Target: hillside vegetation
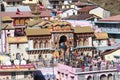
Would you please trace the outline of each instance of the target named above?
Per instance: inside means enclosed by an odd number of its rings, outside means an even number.
[[[79,0],[82,1],[88,1],[96,4],[99,5],[105,9],[110,11],[111,13],[111,15],[115,15],[120,14],[120,0]]]

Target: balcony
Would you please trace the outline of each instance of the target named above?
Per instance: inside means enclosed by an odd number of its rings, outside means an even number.
[[[63,65],[65,64],[58,63],[58,70],[60,71],[64,71],[64,73],[68,73],[79,74],[94,73],[99,72],[104,72],[117,71],[116,67],[115,67],[112,65],[105,65],[107,66],[102,65],[102,66],[98,68],[97,66],[93,66],[92,68],[88,67],[83,68],[85,69],[82,68],[74,67],[67,65]]]
[[[31,51],[36,50],[34,51],[39,50],[53,50],[50,48],[35,48],[29,49],[31,48],[26,48],[26,51]]]

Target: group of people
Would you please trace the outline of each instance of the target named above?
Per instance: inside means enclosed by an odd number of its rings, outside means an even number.
[[[107,69],[109,65],[114,65],[115,64],[114,61],[105,61],[101,56],[97,55],[91,56],[87,53],[86,55],[83,53],[74,53],[74,55],[72,55],[72,60],[73,61],[69,62],[71,66],[79,68],[82,68],[83,72],[85,68],[85,67],[89,67],[90,71],[91,69],[92,71],[94,66],[98,68],[96,69],[101,69],[101,66],[105,66],[106,70]]]

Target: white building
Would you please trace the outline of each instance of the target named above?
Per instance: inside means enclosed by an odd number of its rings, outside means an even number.
[[[28,42],[27,37],[23,36],[25,37],[8,37],[9,51],[9,52],[11,55],[11,59],[16,60],[14,59],[18,58],[19,55],[19,59],[24,60],[22,59],[28,60],[29,56],[28,58],[28,55],[26,51],[27,46],[28,48]]]
[[[99,17],[104,18],[111,16],[110,15],[110,11],[108,11],[100,7],[97,7],[89,11],[89,14],[93,14]]]
[[[78,12],[76,9],[72,8],[70,9],[63,9],[61,15],[60,13],[61,18],[63,18],[68,17],[73,15],[77,15],[77,11]]]

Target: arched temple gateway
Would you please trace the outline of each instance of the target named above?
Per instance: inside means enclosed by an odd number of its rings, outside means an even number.
[[[38,59],[38,55],[41,54],[44,59],[47,59],[53,56],[51,53],[54,53],[52,52],[56,50],[62,52],[64,52],[59,56],[63,56],[62,57],[66,55],[68,57],[69,57],[70,49],[69,51],[70,47],[71,47],[80,52],[82,52],[86,54],[89,53],[90,55],[94,55],[92,54],[95,53],[95,49],[92,45],[92,38],[94,35],[94,30],[90,27],[74,27],[69,23],[65,21],[43,21],[41,22],[36,24],[31,22],[31,26],[29,23],[26,29],[25,28],[25,32],[28,38],[28,44],[30,45],[27,50],[28,53],[31,59],[31,60]],[[42,27],[43,26],[45,27]],[[35,27],[37,28],[34,28]]]

